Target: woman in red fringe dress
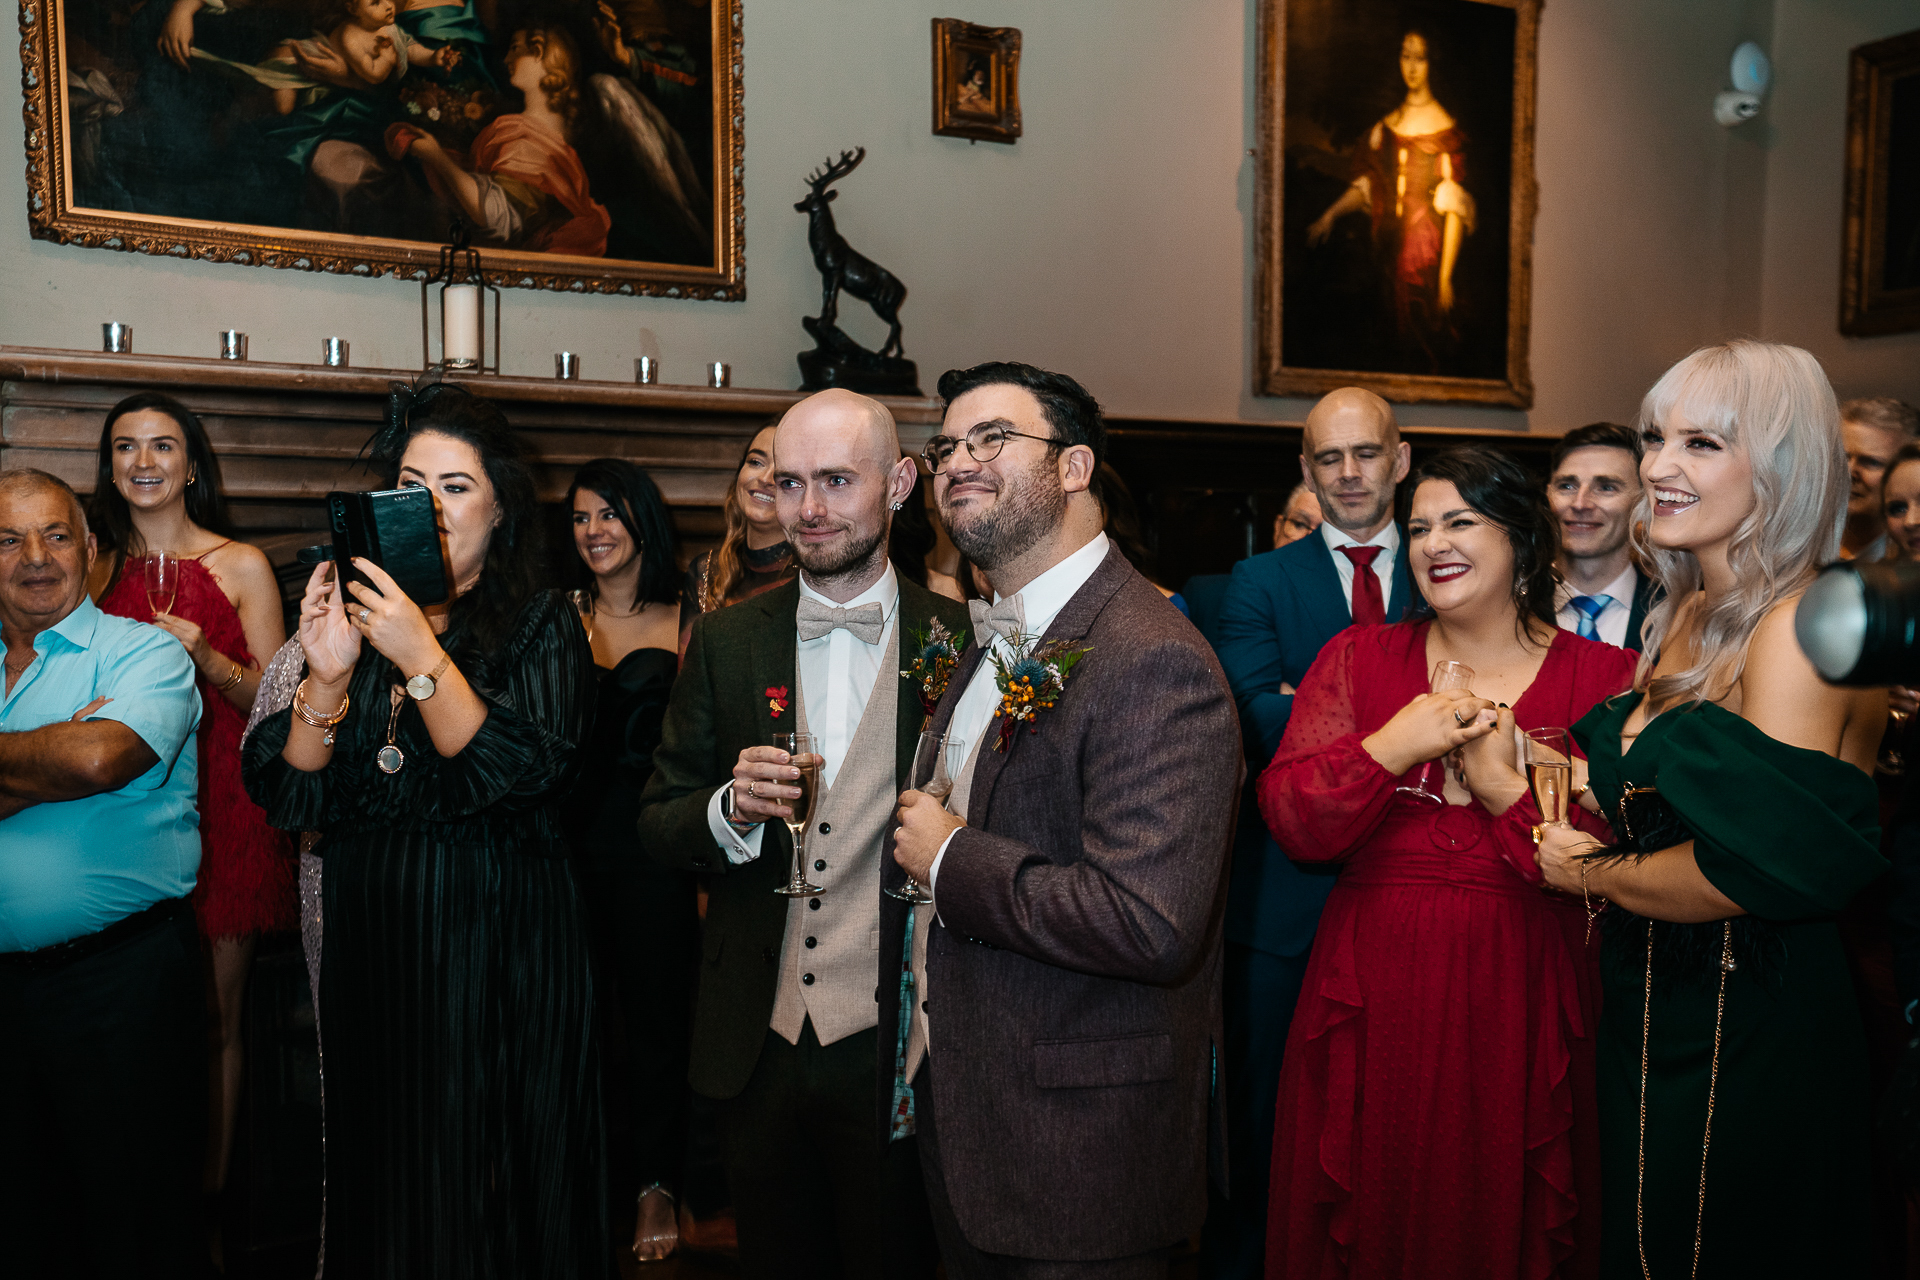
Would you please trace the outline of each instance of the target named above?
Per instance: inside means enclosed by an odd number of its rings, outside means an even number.
[[[138,393],[113,406],[102,429],[89,523],[101,546],[91,585],[102,611],[154,624],[178,638],[195,662],[203,708],[198,732],[201,859],[192,902],[211,956],[210,1043],[216,1077],[210,1096],[207,1190],[223,1187],[244,1063],[240,1027],[246,981],[258,935],[295,928],[297,863],[287,835],[272,828],[243,789],[239,768],[239,741],[262,673],[256,654],[271,656],[286,639],[278,582],[263,552],[231,539],[214,456],[198,417],[177,401],[159,393]],[[179,585],[173,603],[148,600],[143,558],[162,550],[179,558]]]
[[[1555,527],[1539,486],[1510,459],[1488,448],[1461,448],[1416,469],[1407,545],[1425,605],[1411,622],[1348,629],[1329,642],[1301,685],[1281,748],[1257,783],[1260,808],[1277,841],[1296,862],[1340,865],[1322,916],[1287,1044],[1278,1100],[1267,1246],[1269,1280],[1525,1280],[1596,1275],[1599,1216],[1594,1044],[1598,1012],[1597,933],[1589,937],[1582,901],[1542,890],[1531,830],[1541,819],[1519,763],[1514,730],[1568,725],[1631,682],[1635,656],[1555,627]],[[1445,659],[1473,668],[1472,691],[1428,692],[1429,672]],[[1428,789],[1445,792],[1445,804],[1405,793],[1434,763]]]

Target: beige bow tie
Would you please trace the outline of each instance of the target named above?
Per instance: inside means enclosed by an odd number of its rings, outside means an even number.
[[[853,608],[830,607],[803,596],[798,603],[796,619],[799,639],[804,642],[826,637],[835,629],[843,629],[864,643],[871,645],[879,643],[884,627],[884,610],[877,601]]]
[[[1017,594],[991,606],[984,600],[975,598],[967,603],[976,639],[984,646],[991,634],[997,633],[1011,645],[1017,645],[1025,630],[1024,602],[1021,595]]]

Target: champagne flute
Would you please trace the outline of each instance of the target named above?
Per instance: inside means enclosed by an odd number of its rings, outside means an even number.
[[[1429,691],[1434,693],[1455,689],[1468,689],[1475,673],[1471,668],[1457,661],[1443,660],[1435,664],[1430,680]],[[1436,803],[1445,804],[1444,796],[1431,789],[1430,784],[1435,761],[1429,761],[1421,767],[1416,785],[1396,787],[1396,791],[1414,796]]]
[[[575,589],[568,592],[568,597],[578,614],[587,638],[591,643],[593,636],[594,600],[586,589]]]
[[[800,798],[786,801],[793,815],[784,820],[791,834],[793,847],[793,868],[789,881],[775,891],[789,897],[810,897],[819,895],[825,891],[805,878],[805,842],[819,790],[821,762],[817,738],[810,733],[775,733],[772,745],[789,755],[791,764],[799,770],[799,778],[790,782],[801,790]]]
[[[947,808],[958,777],[964,768],[966,757],[966,739],[926,728],[919,736],[912,778],[925,778],[916,789],[940,801]],[[932,904],[934,897],[909,875],[900,889],[885,889],[889,896],[916,905]]]
[[[179,562],[176,556],[165,551],[156,551],[145,557],[143,568],[146,595],[151,610],[155,615],[171,612],[176,599],[179,580]]]
[[[1569,731],[1562,726],[1527,730],[1524,735],[1525,766],[1529,785],[1541,813],[1544,825],[1564,824],[1567,820],[1571,788],[1572,762]]]

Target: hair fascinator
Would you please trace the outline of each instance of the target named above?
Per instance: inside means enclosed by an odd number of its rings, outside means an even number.
[[[432,370],[411,385],[398,381],[389,381],[383,425],[362,446],[361,455],[368,463],[390,470],[397,468],[411,434],[413,416],[428,407],[444,387],[439,370]]]

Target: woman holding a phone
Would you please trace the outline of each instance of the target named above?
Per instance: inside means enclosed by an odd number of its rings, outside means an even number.
[[[210,1104],[206,1190],[217,1193],[224,1184],[244,1065],[241,1012],[256,940],[260,934],[289,930],[295,925],[295,866],[287,835],[271,827],[241,786],[238,743],[260,679],[260,664],[286,640],[278,583],[264,553],[232,538],[215,455],[197,415],[163,393],[141,392],[123,399],[110,410],[101,430],[89,523],[101,546],[90,588],[103,612],[150,623],[176,637],[195,663],[203,709],[198,742],[198,793],[202,854],[192,901],[210,959],[212,996],[209,1009],[216,1076]]]
[[[605,1274],[608,1268],[600,1104],[585,923],[560,816],[592,709],[593,657],[570,604],[542,585],[538,508],[526,451],[496,407],[453,386],[434,385],[417,394],[396,390],[373,455],[392,482],[433,492],[450,570],[448,604],[416,604],[372,561],[316,568],[301,602],[298,633],[308,672],[290,707],[262,719],[243,752],[247,785],[277,827],[319,830],[326,928],[320,982],[325,1021],[328,1171],[325,1254],[331,1270],[358,1277]]]

